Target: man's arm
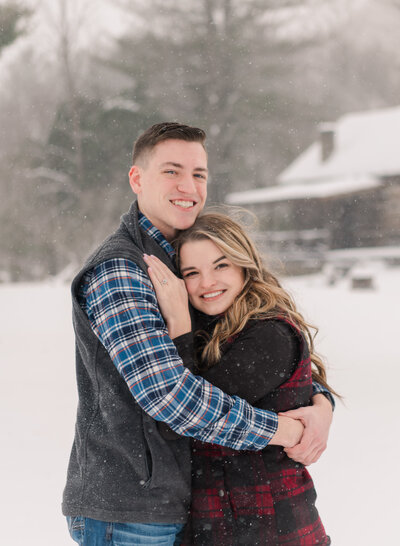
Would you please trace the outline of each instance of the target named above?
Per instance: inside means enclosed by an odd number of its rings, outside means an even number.
[[[314,380],[312,384],[313,390],[313,396],[312,401],[321,399],[315,395],[321,394],[324,395],[326,399],[330,402],[331,406],[331,409],[334,410],[335,406],[335,400],[332,394],[324,386],[320,384],[315,381]]]
[[[156,297],[150,280],[135,263],[122,259],[115,259],[102,263],[94,269],[87,287],[84,307],[95,333],[108,352],[114,364],[125,381],[135,399],[145,412],[157,420],[166,422],[172,429],[182,435],[195,437],[203,441],[223,445],[235,449],[257,450],[266,447],[278,429],[278,418],[276,414],[255,408],[236,396],[229,396],[201,378],[193,375],[184,367],[173,343],[169,337],[166,326],[158,308]],[[294,445],[292,430],[299,425],[286,418],[281,427],[282,445]]]

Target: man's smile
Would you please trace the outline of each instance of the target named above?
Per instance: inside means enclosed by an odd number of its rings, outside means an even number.
[[[171,200],[170,202],[174,205],[186,209],[194,207],[196,204],[196,202],[191,200]]]

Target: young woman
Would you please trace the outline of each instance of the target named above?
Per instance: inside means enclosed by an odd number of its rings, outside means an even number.
[[[146,257],[149,271],[170,335],[186,365],[229,394],[240,396],[256,406],[278,412],[309,405],[312,394],[312,378],[327,387],[324,365],[313,349],[313,342],[309,327],[299,312],[290,296],[282,287],[274,275],[265,268],[257,250],[241,225],[224,214],[206,212],[176,240],[176,248],[182,280],[176,278],[170,270],[154,257]],[[315,507],[316,494],[312,480],[305,467],[289,458],[281,446],[269,446],[261,452],[237,451],[193,440],[192,497],[191,515],[184,544],[203,545],[326,545],[330,543]],[[196,310],[194,340],[191,331],[187,294],[192,305]],[[302,433],[302,424],[297,422],[299,440]]]

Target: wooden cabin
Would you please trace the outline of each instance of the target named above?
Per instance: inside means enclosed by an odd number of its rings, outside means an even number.
[[[274,186],[228,194],[226,203],[243,206],[255,212],[260,221],[258,239],[264,249],[277,255],[287,264],[292,263],[295,269],[301,265],[307,270],[307,260],[311,269],[320,267],[326,260],[330,252],[339,249],[372,249],[386,246],[397,252],[400,246],[400,107],[347,114],[334,123],[325,123],[320,126],[319,138],[279,175]]]

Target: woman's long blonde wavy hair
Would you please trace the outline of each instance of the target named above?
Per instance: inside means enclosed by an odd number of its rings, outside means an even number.
[[[226,258],[234,264],[243,268],[245,279],[242,291],[217,323],[212,336],[208,338],[200,358],[202,367],[210,367],[218,362],[221,356],[221,347],[224,342],[241,331],[250,319],[263,319],[284,318],[297,327],[303,334],[308,344],[312,365],[312,378],[336,395],[327,383],[326,368],[320,357],[315,353],[313,340],[317,332],[316,328],[307,323],[297,309],[292,297],[283,289],[278,280],[264,265],[259,252],[241,224],[221,212],[206,212],[199,216],[192,227],[182,232],[174,242],[179,262],[179,255],[181,247],[189,241],[209,240],[216,244]],[[313,336],[310,329],[315,331]]]

